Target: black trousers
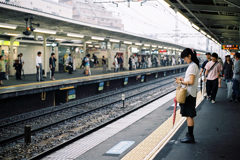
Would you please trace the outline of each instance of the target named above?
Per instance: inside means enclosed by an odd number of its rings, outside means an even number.
[[[209,96],[211,95],[211,99],[215,101],[216,96],[218,89],[218,78],[217,78],[213,80],[207,80],[206,87],[208,97]]]
[[[124,70],[123,67],[123,63],[120,63],[120,70]]]
[[[73,69],[73,65],[70,61],[69,65],[72,67],[69,67],[69,72],[67,73],[72,74]]]
[[[52,67],[51,70],[51,76],[53,77],[54,76],[55,68],[56,67]]]
[[[22,64],[18,64],[18,67],[16,69],[16,79],[21,79],[21,76]]]
[[[132,64],[129,64],[129,70],[132,70]]]

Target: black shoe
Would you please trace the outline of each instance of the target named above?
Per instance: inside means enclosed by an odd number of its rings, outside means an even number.
[[[43,81],[45,80],[41,80],[39,81]]]
[[[19,80],[22,80],[20,77]]]
[[[189,135],[188,132],[185,137],[180,140],[181,143],[195,143],[195,139],[193,135]]]
[[[231,102],[238,103],[239,102],[238,99],[236,99],[233,101]]]
[[[231,98],[232,99],[228,99],[228,102],[233,102],[235,100]]]

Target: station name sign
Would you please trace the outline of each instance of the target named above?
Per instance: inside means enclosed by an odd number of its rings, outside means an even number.
[[[239,45],[222,45],[222,49],[227,50],[238,50],[239,49]]]
[[[167,52],[167,50],[159,50],[160,54],[161,53]]]

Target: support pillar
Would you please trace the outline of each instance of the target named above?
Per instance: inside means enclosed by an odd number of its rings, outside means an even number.
[[[16,39],[16,37],[11,37],[10,40],[10,52],[9,63],[7,63],[11,66],[9,66],[9,70],[10,76],[14,76],[15,71],[14,70],[13,63],[14,65],[14,57],[13,44]]]
[[[111,44],[111,49],[108,50],[108,71],[111,71],[111,67],[113,66],[112,62],[113,64],[112,56],[112,52],[114,49],[116,44],[114,43]]]
[[[45,75],[44,73],[43,77],[47,77],[47,73],[49,69],[48,64],[47,48],[46,45],[47,37],[43,36],[44,41],[43,42],[43,49],[44,61],[44,65]]]

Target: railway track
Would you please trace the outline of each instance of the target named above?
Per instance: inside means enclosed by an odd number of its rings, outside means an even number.
[[[31,159],[37,159],[73,141],[74,140],[92,132],[101,127],[108,124],[117,119],[126,115],[144,105],[159,98],[165,94],[176,88],[172,86],[174,76],[180,76],[178,75],[167,76],[156,81],[142,85],[138,85],[117,91],[115,94],[107,95],[100,97],[96,97],[90,102],[83,102],[79,104],[65,106],[52,112],[45,112],[33,118],[27,118],[12,122],[10,126],[6,123],[0,126],[0,131],[4,131],[8,133],[20,133],[2,141],[5,145],[1,147],[1,158],[8,157],[14,159],[20,159],[24,158]],[[32,143],[28,146],[24,145],[23,132],[24,125],[32,125]],[[123,109],[121,98],[122,92],[126,93],[125,107]]]

